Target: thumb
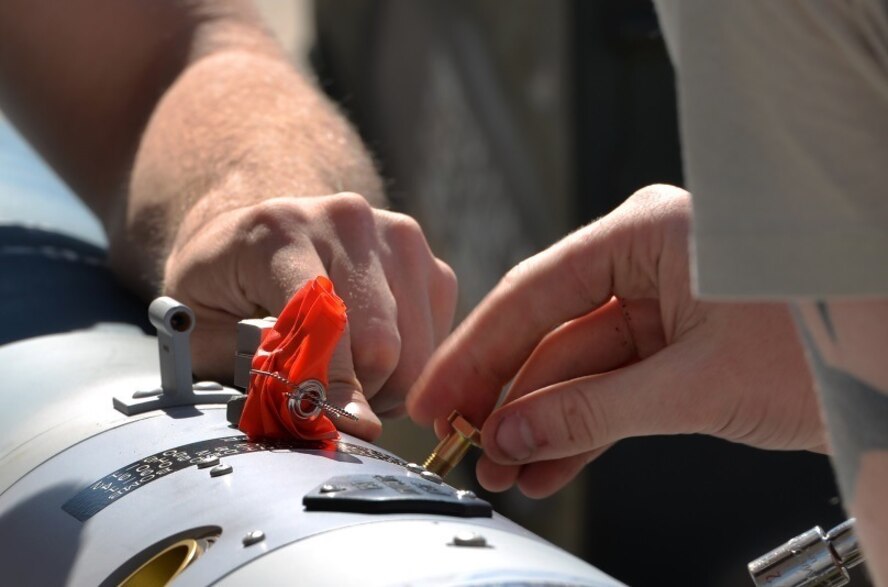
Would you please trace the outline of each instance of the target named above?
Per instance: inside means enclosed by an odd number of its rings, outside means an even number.
[[[382,425],[380,420],[373,411],[364,395],[362,387],[356,376],[351,349],[350,331],[347,325],[337,345],[329,366],[328,378],[327,401],[357,417],[357,421],[344,417],[331,416],[334,425],[341,431],[371,442],[378,438],[382,431]]]
[[[596,450],[628,437],[662,434],[694,433],[712,429],[725,408],[718,403],[726,400],[717,390],[717,381],[708,376],[705,362],[705,355],[689,352],[680,345],[674,345],[641,362],[608,373],[583,377],[549,386],[529,393],[499,408],[487,420],[482,431],[482,445],[488,458],[500,464],[515,464],[567,458]],[[711,393],[701,393],[707,386]]]

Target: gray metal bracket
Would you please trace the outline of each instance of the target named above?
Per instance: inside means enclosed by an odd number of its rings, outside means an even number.
[[[135,415],[149,411],[174,407],[202,404],[223,403],[242,394],[235,390],[225,389],[221,384],[214,382],[203,382],[193,383],[190,346],[190,334],[194,327],[196,321],[193,310],[169,297],[159,297],[153,301],[149,307],[149,320],[157,330],[161,377],[161,387],[157,389],[137,391],[129,397],[119,396],[113,398],[114,408],[126,415]]]

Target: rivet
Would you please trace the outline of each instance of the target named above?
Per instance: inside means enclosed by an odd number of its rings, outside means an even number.
[[[265,535],[263,531],[259,530],[253,530],[247,534],[243,537],[242,542],[245,547],[261,542],[265,540]]]
[[[422,474],[426,469],[422,466],[416,463],[407,463],[405,466],[406,469],[411,472],[417,474]]]
[[[421,473],[421,477],[426,480],[433,482],[440,485],[443,481],[441,477],[437,474],[427,470],[426,470]]]
[[[211,477],[216,477],[232,473],[233,469],[232,465],[223,464],[219,464],[211,469],[210,472]]]
[[[452,544],[455,546],[474,547],[483,547],[487,546],[487,540],[483,535],[469,531],[464,531],[456,534],[453,538]]]
[[[201,458],[197,460],[196,464],[199,469],[202,469],[218,465],[220,461],[219,457],[214,455],[208,455]]]

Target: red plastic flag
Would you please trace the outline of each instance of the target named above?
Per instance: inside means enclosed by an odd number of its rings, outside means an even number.
[[[267,331],[252,362],[252,369],[274,374],[279,377],[256,374],[251,375],[247,398],[238,427],[251,438],[324,440],[338,438],[338,431],[323,410],[317,410],[317,415],[307,418],[292,413],[289,407],[289,393],[305,381],[316,380],[328,388],[328,367],[334,351],[347,323],[345,303],[334,293],[332,281],[325,277],[317,277],[306,284],[292,297],[271,330]],[[289,385],[280,379],[287,379]]]

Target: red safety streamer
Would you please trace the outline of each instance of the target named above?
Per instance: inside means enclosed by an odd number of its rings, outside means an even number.
[[[253,369],[279,374],[295,385],[313,379],[320,381],[326,390],[328,386],[328,367],[334,351],[347,322],[345,303],[335,294],[332,283],[327,277],[318,277],[306,284],[292,297],[271,330],[267,331],[252,362]],[[251,438],[324,440],[338,438],[338,431],[323,410],[311,419],[300,418],[291,414],[288,405],[288,395],[294,388],[273,377],[252,374],[247,398],[238,427]]]

